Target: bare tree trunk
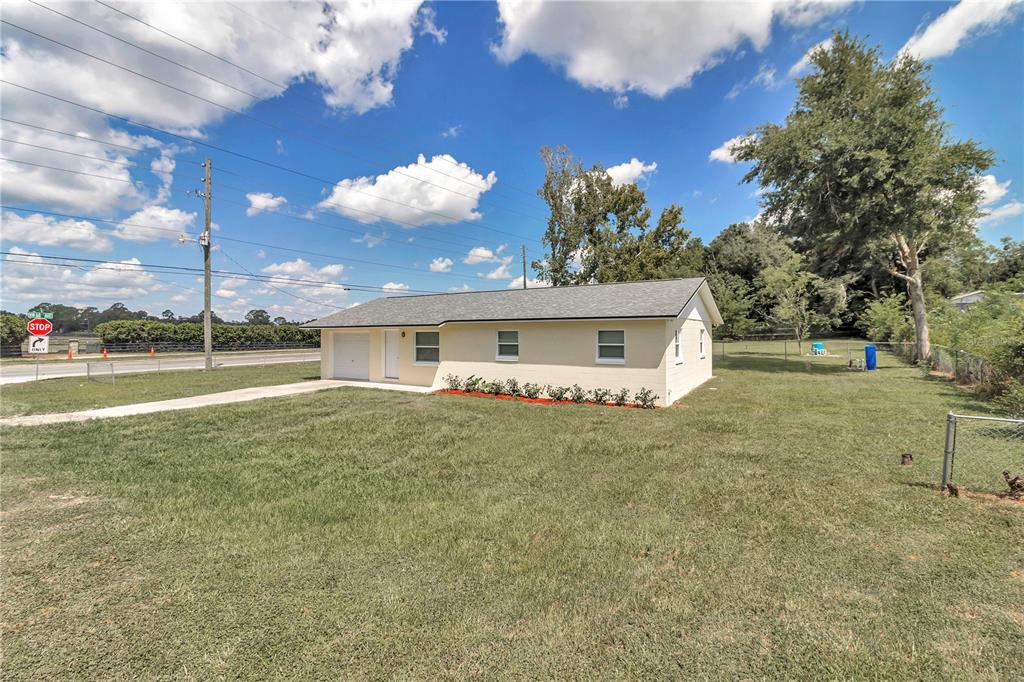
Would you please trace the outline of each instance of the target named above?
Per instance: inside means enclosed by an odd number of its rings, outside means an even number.
[[[930,337],[924,293],[919,268],[907,281],[907,289],[911,304],[915,327],[916,340],[915,347],[917,359],[921,361],[930,358]]]
[[[914,320],[916,337],[915,348],[916,360],[921,361],[927,360],[930,356],[930,336],[919,255],[920,248],[911,240],[898,239],[898,243],[900,247],[902,263],[905,269],[905,274],[896,273],[906,284]]]

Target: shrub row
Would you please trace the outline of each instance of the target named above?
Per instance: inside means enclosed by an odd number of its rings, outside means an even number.
[[[110,344],[137,343],[203,343],[203,325],[199,323],[175,323],[139,320],[120,320],[107,322],[96,325],[95,330],[102,342]],[[212,329],[213,343],[218,346],[238,346],[254,344],[279,344],[290,343],[319,346],[320,331],[303,329],[293,325],[255,325],[213,324]]]
[[[617,391],[599,387],[588,391],[576,384],[569,387],[528,383],[520,384],[515,378],[499,381],[486,380],[481,377],[471,375],[465,379],[453,374],[448,374],[443,379],[446,389],[460,391],[486,393],[494,395],[504,395],[533,399],[540,398],[542,394],[555,401],[571,401],[575,403],[593,402],[603,404],[613,403],[621,407],[631,403],[646,409],[654,408],[660,396],[646,387],[639,389],[630,402],[630,391],[624,388]]]

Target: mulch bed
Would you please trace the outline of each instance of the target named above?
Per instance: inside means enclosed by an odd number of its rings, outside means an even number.
[[[571,405],[578,404],[595,406],[614,407],[619,407],[641,409],[640,406],[634,404],[618,405],[612,402],[606,403],[599,403],[591,401],[586,401],[579,403],[569,400],[555,400],[548,398],[528,398],[524,396],[515,396],[496,394],[481,392],[470,392],[462,390],[441,389],[433,392],[436,394],[444,394],[483,398],[488,398],[502,400],[514,400],[531,404],[552,405]]]

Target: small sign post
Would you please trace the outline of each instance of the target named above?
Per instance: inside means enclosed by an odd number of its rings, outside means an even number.
[[[28,349],[30,354],[46,354],[49,352],[48,347],[48,342],[49,340],[47,336],[38,336],[32,335],[29,339]]]

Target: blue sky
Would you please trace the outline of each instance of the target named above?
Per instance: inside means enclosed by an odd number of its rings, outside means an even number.
[[[539,147],[566,143],[585,164],[601,163],[619,180],[643,186],[655,212],[673,202],[683,204],[688,228],[708,242],[725,226],[758,215],[754,186],[739,184],[745,166],[730,162],[724,143],[765,122],[780,122],[793,103],[795,64],[835,29],[847,29],[891,56],[906,48],[931,62],[933,83],[955,137],[970,137],[995,151],[998,161],[985,180],[988,216],[978,232],[994,244],[1001,236],[1024,237],[1024,19],[1018,3],[663,4],[650,6],[575,3],[522,5],[510,3],[399,3],[376,8],[267,3],[138,5],[47,4],[65,16],[22,2],[4,8],[4,79],[176,134],[166,136],[4,83],[3,157],[3,166],[3,204],[29,210],[4,209],[3,248],[18,254],[4,264],[2,307],[18,311],[43,299],[104,307],[117,300],[155,314],[166,308],[188,315],[201,309],[201,283],[193,272],[154,272],[147,264],[199,267],[202,255],[193,240],[202,220],[198,161],[214,160],[214,268],[276,278],[216,277],[214,309],[229,319],[257,307],[291,319],[304,319],[390,292],[500,288],[517,284],[520,244],[539,259],[546,208],[534,193],[543,178]],[[174,90],[57,44],[53,39],[180,89]],[[54,264],[31,254],[92,259]],[[181,230],[192,234],[183,246],[174,238]],[[217,78],[205,79],[170,60]]]

